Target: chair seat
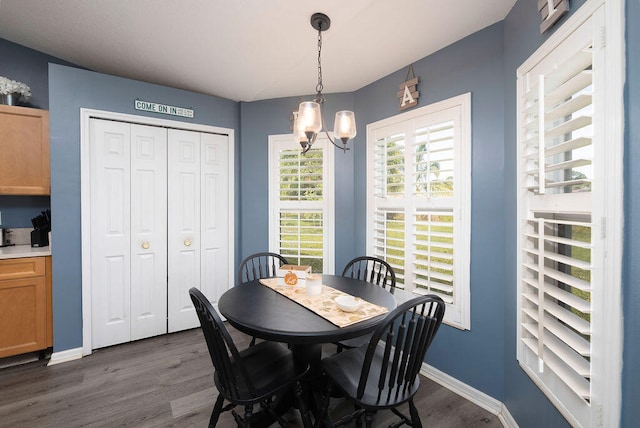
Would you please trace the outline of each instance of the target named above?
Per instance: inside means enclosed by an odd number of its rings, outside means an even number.
[[[384,349],[378,345],[372,361],[364,394],[361,399],[356,400],[360,406],[364,408],[379,409],[392,408],[406,401],[416,393],[420,385],[419,377],[409,386],[398,391],[396,388],[392,389],[386,383],[379,398],[378,381],[383,366],[384,356]],[[326,374],[332,379],[332,383],[344,394],[350,397],[356,397],[362,369],[367,349],[367,344],[357,348],[349,349],[326,358],[322,360],[322,367]]]
[[[338,346],[346,349],[357,348],[364,345],[368,344],[371,338],[371,333],[366,335],[357,337],[350,339],[344,340],[337,343]]]
[[[272,342],[261,342],[240,352],[243,363],[256,391],[256,395],[251,394],[246,384],[239,378],[237,385],[237,392],[229,391],[229,395],[239,402],[256,402],[256,396],[266,398],[290,387],[293,380],[303,375],[307,367],[303,367],[303,371],[297,371],[294,362],[291,351],[281,344]],[[216,371],[214,378],[218,390],[223,387]]]

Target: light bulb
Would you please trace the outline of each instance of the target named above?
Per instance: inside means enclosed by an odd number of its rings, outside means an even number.
[[[334,137],[340,139],[345,145],[349,139],[353,139],[356,135],[356,129],[355,116],[352,111],[340,111],[335,114],[334,131]]]
[[[298,127],[307,137],[311,141],[313,135],[317,134],[322,129],[320,106],[317,102],[310,101],[300,103],[298,114]]]

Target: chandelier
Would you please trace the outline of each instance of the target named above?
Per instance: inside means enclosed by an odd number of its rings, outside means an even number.
[[[327,30],[330,26],[330,20],[328,16],[322,13],[314,13],[311,18],[311,26],[318,31],[318,81],[316,87],[316,95],[313,101],[307,101],[300,103],[293,127],[294,135],[301,145],[303,154],[309,150],[315,141],[319,133],[324,131],[328,140],[335,146],[345,152],[350,149],[347,146],[348,141],[356,136],[356,126],[354,113],[351,111],[338,111],[335,116],[334,127],[334,139],[330,137],[326,127],[322,113],[322,107],[326,100],[325,96],[322,93],[323,88],[321,59],[322,39],[322,32]],[[335,143],[339,139],[342,143],[342,145]]]

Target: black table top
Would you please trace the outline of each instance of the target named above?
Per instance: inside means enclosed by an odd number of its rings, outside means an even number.
[[[306,308],[256,281],[252,281],[234,287],[224,293],[218,301],[218,310],[232,326],[245,333],[262,339],[293,344],[311,344],[330,343],[357,337],[373,331],[379,322],[384,318],[385,314],[342,328],[338,327]],[[375,304],[386,307],[391,311],[397,306],[393,294],[378,286],[359,280],[324,274],[322,283]]]

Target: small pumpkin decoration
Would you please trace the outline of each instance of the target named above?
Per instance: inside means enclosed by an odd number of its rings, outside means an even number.
[[[295,274],[291,271],[289,271],[286,275],[285,273],[284,280],[285,284],[289,285],[294,286],[298,283],[298,278],[296,274]]]

